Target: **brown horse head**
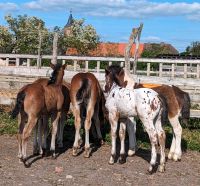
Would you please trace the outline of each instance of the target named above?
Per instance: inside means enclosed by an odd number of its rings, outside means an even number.
[[[55,85],[61,84],[64,74],[64,71],[66,67],[66,64],[62,65],[61,64],[57,64],[55,65],[51,63],[50,66],[53,70],[52,74],[51,75],[49,82],[48,80],[48,85],[53,84],[57,84]]]
[[[120,86],[123,87],[124,87],[124,76],[125,74],[123,68],[117,65],[112,65],[108,67],[105,70],[105,92],[108,92],[111,88],[113,84],[114,83],[115,83]]]

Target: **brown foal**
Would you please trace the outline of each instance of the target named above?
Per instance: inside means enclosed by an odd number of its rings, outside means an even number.
[[[76,156],[78,152],[79,143],[80,137],[80,133],[81,123],[83,119],[84,112],[86,113],[85,122],[84,120],[85,136],[85,157],[89,157],[90,155],[89,133],[89,132],[91,125],[91,120],[93,119],[96,129],[98,138],[100,139],[103,144],[102,137],[100,127],[99,112],[100,104],[102,97],[103,99],[103,94],[99,83],[95,76],[91,73],[78,73],[73,77],[71,81],[70,96],[73,108],[73,112],[75,119],[75,127],[76,131],[75,135],[75,139],[73,147],[73,155]]]
[[[19,126],[18,142],[19,144],[19,158],[23,161],[26,167],[25,161],[26,163],[27,154],[26,154],[28,138],[30,137],[32,130],[35,126],[39,118],[44,114],[51,113],[53,121],[52,125],[52,129],[51,150],[55,158],[55,141],[57,129],[58,122],[61,116],[62,109],[64,101],[64,97],[62,91],[62,84],[64,73],[65,65],[62,66],[58,64],[56,65],[50,65],[53,70],[52,76],[48,82],[47,86],[43,86],[42,84],[36,83],[30,84],[22,88],[18,94],[16,104],[11,114],[14,119],[20,112],[21,120]],[[27,124],[25,125],[26,120],[27,120]]]
[[[48,118],[51,117],[51,113],[49,114],[47,113],[40,118],[36,127],[35,128],[34,133],[33,154],[41,154],[45,153],[42,151],[47,149],[47,136],[49,131],[48,122]],[[63,139],[64,121],[68,120],[67,119],[67,114],[69,110],[70,104],[70,98],[69,93],[70,87],[71,85],[63,80],[62,85],[62,91],[64,98],[64,103],[62,108],[61,117],[59,120],[57,134],[57,138],[56,136],[58,146],[59,148],[63,148]],[[46,78],[41,78],[37,80],[33,83],[37,83],[43,86],[44,87],[48,85],[48,81],[50,81]],[[42,134],[44,135],[43,144],[42,146]]]

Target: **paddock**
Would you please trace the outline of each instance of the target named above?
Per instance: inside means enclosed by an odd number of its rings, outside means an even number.
[[[24,168],[24,166],[18,162],[17,155],[17,141],[15,136],[1,135],[0,139],[3,143],[0,144],[0,158],[1,185],[29,185],[33,184],[42,185],[161,185],[165,184],[176,185],[200,185],[200,153],[194,151],[184,150],[181,162],[175,162],[168,160],[166,164],[166,171],[164,174],[157,172],[149,176],[145,170],[150,158],[150,152],[149,148],[140,148],[134,157],[127,157],[125,164],[121,165],[117,163],[113,166],[108,164],[108,160],[110,153],[110,145],[107,144],[99,148],[92,146],[93,153],[90,159],[86,159],[81,155],[76,157],[72,157],[72,141],[64,140],[65,149],[54,161],[50,158],[42,158],[39,156],[31,158],[34,161],[29,169]],[[16,66],[10,66],[9,57],[4,56],[7,61],[6,66],[0,66],[0,104],[11,105],[15,99],[17,91],[24,85],[32,82],[40,77],[49,77],[51,71],[46,67],[37,68],[37,66],[31,67],[29,59],[26,63],[26,66],[20,65],[20,57],[15,58]],[[184,90],[190,93],[193,105],[200,102],[199,66],[199,62],[195,62],[196,65],[194,70],[186,73],[186,66],[184,72],[184,64],[180,74],[182,77],[176,77],[175,65],[170,65],[171,70],[161,75],[161,70],[157,72],[157,77],[151,70],[151,66],[147,68],[146,74],[134,76],[132,76],[141,82],[173,84],[178,86]],[[73,66],[66,70],[65,80],[70,81],[72,76],[80,70],[85,71],[92,71],[99,80],[101,84],[104,82],[104,75],[101,71],[100,66],[100,59],[96,59],[97,68],[92,70],[88,68],[89,58],[82,59],[85,65],[82,69],[77,70],[77,63],[78,57],[71,57],[74,61]],[[191,117],[200,118],[200,110],[192,110]],[[28,145],[28,154],[32,154],[32,145]],[[110,65],[113,59],[101,59],[106,60]],[[123,59],[117,59],[122,66]],[[68,60],[60,58],[64,62]],[[171,64],[177,64],[173,60]],[[65,133],[69,133],[68,129],[66,129]],[[168,150],[167,148],[166,155]]]

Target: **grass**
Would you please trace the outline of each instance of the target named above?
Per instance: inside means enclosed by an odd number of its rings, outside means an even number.
[[[8,113],[4,112],[1,112],[0,110],[0,134],[8,134],[12,135],[17,133],[18,129],[17,124],[17,120],[15,119],[11,119]]]
[[[185,126],[183,125],[182,146],[183,150],[192,150],[199,151],[200,153],[200,120],[198,119],[190,119],[189,124],[190,125]],[[13,135],[17,133],[18,129],[17,124],[17,120],[15,119],[11,119],[8,113],[3,111],[0,108],[0,135],[5,134]],[[144,132],[143,128],[140,122],[138,120],[137,122],[137,142],[139,147],[144,148],[150,148],[150,145],[148,136],[146,132]],[[68,129],[65,133],[64,131],[64,139],[66,139],[72,141],[74,140],[74,119],[72,115],[69,115],[66,127]],[[171,144],[172,138],[172,130],[170,125],[169,124],[165,126],[164,127],[167,136],[166,141],[166,147],[169,148]],[[106,131],[103,136],[104,136],[105,141],[109,144],[111,143],[111,139],[109,131],[109,124],[108,124],[104,126],[104,131]],[[83,130],[81,130],[81,133],[83,133]],[[69,130],[70,127],[70,132]]]

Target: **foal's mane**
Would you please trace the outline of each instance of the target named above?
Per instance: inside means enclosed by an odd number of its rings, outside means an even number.
[[[48,85],[53,84],[56,82],[58,74],[59,71],[62,66],[61,64],[56,64],[50,78],[48,82]]]
[[[117,75],[119,75],[119,73],[124,69],[118,65],[112,65],[107,68],[107,69],[111,75],[110,78],[111,76],[112,81],[113,81],[119,86],[121,86],[118,77],[117,79]]]

